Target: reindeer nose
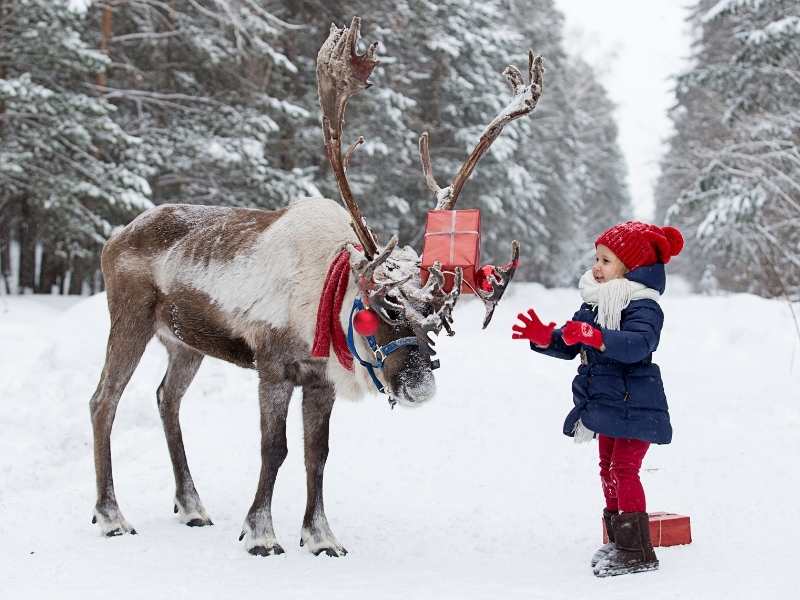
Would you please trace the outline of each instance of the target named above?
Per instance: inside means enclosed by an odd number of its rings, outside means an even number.
[[[418,406],[432,399],[435,395],[436,389],[434,375],[429,371],[417,374],[412,378],[400,376],[396,385],[392,385],[394,392],[394,396],[398,399],[400,403],[409,406]]]

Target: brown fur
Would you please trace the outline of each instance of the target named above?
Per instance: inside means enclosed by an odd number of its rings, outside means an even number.
[[[199,352],[234,364],[244,368],[255,368],[255,355],[253,350],[244,339],[235,335],[227,326],[224,316],[207,295],[202,292],[189,287],[182,287],[166,296],[160,296],[156,308],[156,320],[161,330],[166,330],[179,341]]]

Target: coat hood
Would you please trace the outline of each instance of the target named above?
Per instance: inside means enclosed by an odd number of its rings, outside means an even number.
[[[657,291],[661,294],[664,294],[666,282],[665,265],[661,263],[655,263],[651,265],[642,266],[632,270],[625,274],[625,278],[631,281],[639,283]]]

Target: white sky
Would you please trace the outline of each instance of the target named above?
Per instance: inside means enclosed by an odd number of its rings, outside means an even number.
[[[666,112],[674,102],[671,77],[685,67],[690,50],[688,30],[685,21],[687,0],[555,0],[556,6],[566,15],[565,40],[568,52],[581,55],[597,68],[601,80],[618,107],[616,114],[620,132],[620,145],[628,163],[629,183],[636,217],[645,220],[653,217],[653,188],[659,172],[658,163],[664,149],[664,142],[672,128]]]

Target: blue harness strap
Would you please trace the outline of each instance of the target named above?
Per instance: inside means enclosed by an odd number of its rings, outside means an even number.
[[[385,393],[385,387],[380,381],[375,373],[375,369],[383,369],[384,361],[390,354],[403,347],[408,346],[418,346],[419,342],[415,336],[399,338],[388,343],[382,346],[378,346],[375,336],[363,336],[366,340],[374,355],[376,362],[372,363],[361,358],[355,346],[354,337],[353,317],[356,312],[365,308],[363,303],[360,297],[356,296],[350,314],[346,341],[350,352],[362,366],[366,368],[371,379],[377,390],[381,393]]]

